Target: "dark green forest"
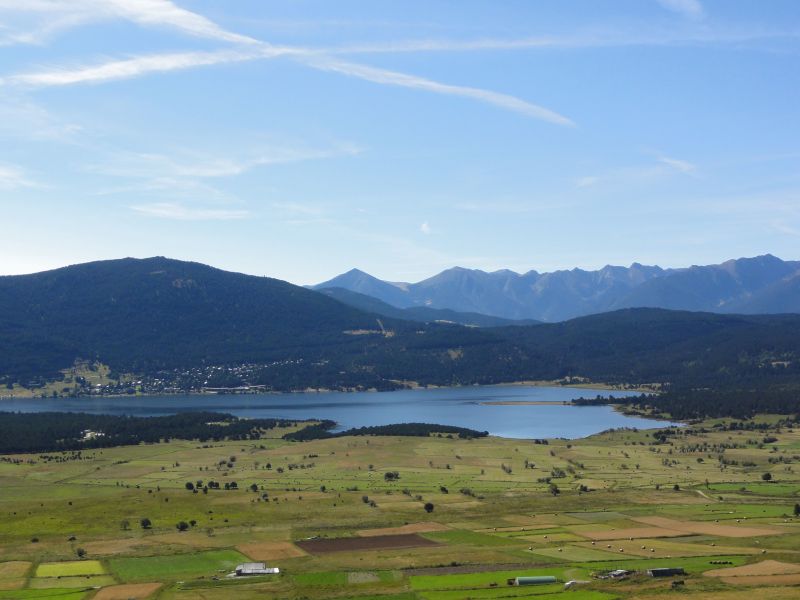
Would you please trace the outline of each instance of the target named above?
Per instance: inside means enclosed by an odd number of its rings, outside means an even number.
[[[743,316],[650,309],[628,309],[549,324],[476,328],[436,322],[422,322],[369,314],[322,294],[273,279],[226,272],[199,264],[154,257],[90,263],[27,276],[0,277],[0,384],[33,386],[62,377],[60,372],[78,359],[106,363],[118,374],[134,374],[145,382],[137,391],[124,382],[107,393],[161,393],[166,389],[198,392],[204,387],[260,386],[260,390],[287,391],[307,388],[392,390],[415,382],[421,385],[462,385],[576,378],[621,385],[660,384],[667,391],[655,400],[674,416],[735,411],[738,416],[767,406],[800,413],[800,315]]]
[[[423,423],[405,423],[353,428],[338,432],[330,431],[337,425],[334,421],[324,420],[318,423],[314,423],[296,431],[285,434],[282,438],[292,441],[309,441],[317,439],[328,439],[338,437],[371,435],[376,436],[427,437],[434,435],[441,436],[448,436],[452,438],[471,439],[489,436],[487,431],[479,431],[463,427]]]
[[[259,439],[264,431],[296,424],[292,421],[272,419],[241,419],[228,414],[208,412],[189,412],[163,416],[140,417],[58,412],[28,413],[6,413],[0,413],[0,454],[38,452],[73,451],[149,443],[167,442],[171,439],[196,440],[200,442],[231,440]]]

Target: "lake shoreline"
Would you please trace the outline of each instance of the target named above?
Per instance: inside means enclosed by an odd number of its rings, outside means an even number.
[[[245,418],[272,418],[290,420],[332,420],[343,430],[403,423],[439,423],[487,432],[494,436],[519,439],[580,438],[610,429],[654,429],[662,424],[650,418],[622,414],[609,405],[582,405],[572,402],[582,396],[581,390],[562,386],[491,385],[406,389],[389,394],[319,391],[284,393],[139,395],[102,397],[98,395],[75,398],[33,398],[0,400],[0,412],[58,412],[142,416],[155,416],[189,412],[218,412]],[[627,391],[616,396],[637,396],[635,392]]]
[[[425,390],[474,388],[514,387],[524,387],[578,389],[584,389],[596,391],[650,394],[662,393],[649,385],[624,387],[615,384],[583,382],[577,383],[564,383],[558,380],[522,380],[487,384],[425,385],[409,381],[396,381],[405,387],[391,390],[380,390],[376,388],[362,389],[346,389],[310,388],[282,391],[254,389],[240,390],[234,388],[224,391],[195,390],[175,392],[121,394],[86,394],[75,396],[46,396],[30,394],[10,395],[0,393],[0,402],[11,400],[74,399],[97,398],[109,399],[118,398],[124,399],[142,397],[147,397],[206,396],[239,395],[245,396],[262,395],[290,396],[296,394],[322,394],[339,393],[378,394]]]

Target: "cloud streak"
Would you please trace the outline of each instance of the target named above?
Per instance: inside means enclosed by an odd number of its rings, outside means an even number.
[[[143,216],[182,221],[225,221],[246,219],[250,216],[250,212],[246,210],[236,209],[204,208],[192,207],[177,203],[162,202],[130,206],[130,209]]]
[[[656,181],[682,175],[697,177],[698,166],[686,160],[660,155],[655,158],[655,164],[621,168],[613,170],[600,174],[581,177],[575,182],[576,189],[591,188],[595,186],[623,186],[651,184]]]
[[[147,26],[168,26],[196,36],[232,43],[240,47],[234,50],[157,54],[107,62],[99,65],[57,69],[44,72],[14,75],[0,80],[0,84],[19,84],[34,87],[46,87],[105,82],[132,78],[154,73],[172,72],[192,68],[292,55],[301,63],[319,70],[333,72],[383,85],[397,86],[446,95],[465,97],[533,118],[564,126],[575,126],[572,120],[554,111],[510,95],[473,87],[447,84],[404,73],[328,58],[324,53],[312,48],[292,47],[277,47],[256,39],[225,30],[203,16],[181,8],[167,0],[76,0],[77,12],[72,16],[79,20],[88,7]],[[54,0],[32,0],[28,10],[43,12],[54,8]],[[8,10],[11,5],[9,0],[0,0],[0,9]]]
[[[227,30],[202,15],[180,7],[170,0],[72,0],[66,4],[58,0],[28,0],[22,5],[16,0],[0,0],[0,12],[19,12],[48,15],[51,19],[39,29],[45,33],[92,21],[115,18],[122,19],[147,27],[168,27],[189,35],[234,44],[236,49],[202,52],[180,52],[138,56],[89,66],[65,67],[43,72],[18,74],[0,80],[0,84],[13,84],[34,87],[45,87],[107,82],[201,67],[290,56],[306,66],[375,83],[467,98],[536,119],[563,126],[575,126],[573,120],[553,110],[511,95],[475,87],[449,84],[394,71],[341,60],[336,56],[407,52],[451,52],[548,48],[581,48],[613,46],[740,42],[759,38],[798,37],[798,32],[755,31],[719,33],[706,31],[631,33],[625,32],[588,32],[565,36],[545,36],[506,40],[498,39],[463,40],[416,40],[326,48],[275,46],[254,38]],[[666,8],[695,19],[703,16],[703,6],[696,0],[657,0]]]
[[[325,71],[330,71],[384,85],[396,86],[427,91],[440,94],[464,97],[490,104],[531,117],[559,125],[572,127],[576,124],[570,119],[556,112],[513,96],[478,88],[445,84],[424,78],[393,71],[371,67],[359,64],[328,59],[311,59],[304,62],[311,67]]]
[[[683,160],[664,156],[660,156],[657,161],[663,164],[678,172],[686,174],[691,174],[697,170],[697,166],[685,160]]]
[[[40,18],[41,22],[28,31],[14,36],[5,36],[9,43],[40,43],[55,32],[94,22],[115,19],[123,19],[145,27],[167,27],[175,29],[191,36],[244,45],[261,45],[259,41],[247,36],[228,31],[200,14],[184,9],[169,0],[23,0],[0,0],[0,14],[27,15]]]
[[[242,157],[218,156],[195,153],[183,148],[172,155],[149,153],[121,153],[115,156],[107,163],[94,165],[90,168],[92,172],[115,177],[146,178],[155,180],[204,179],[223,178],[241,175],[258,167],[357,155],[362,151],[360,147],[346,142],[327,148],[317,149],[313,148],[285,146],[263,147],[251,149],[248,156]]]
[[[704,15],[703,5],[697,0],[658,0],[658,3],[666,9],[677,13],[685,17],[692,19],[701,19]]]
[[[107,62],[99,65],[73,68],[62,68],[44,72],[15,75],[0,81],[0,83],[19,84],[32,87],[48,87],[92,83],[100,83],[138,77],[150,74],[184,70],[191,68],[252,60],[263,56],[263,52],[257,54],[233,50],[211,52],[196,52],[157,54]]]
[[[14,165],[0,163],[0,189],[5,190],[10,190],[22,188],[27,188],[38,187],[38,184],[34,182],[27,177],[22,169]]]

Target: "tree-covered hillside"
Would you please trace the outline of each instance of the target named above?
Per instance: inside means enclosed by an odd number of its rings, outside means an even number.
[[[654,309],[629,309],[556,323],[527,326],[476,328],[440,323],[424,323],[381,317],[345,305],[327,296],[276,280],[231,273],[192,263],[157,258],[142,260],[128,259],[86,264],[33,275],[0,278],[0,382],[27,384],[57,377],[77,359],[104,362],[117,373],[132,373],[149,385],[134,391],[198,391],[206,387],[258,386],[264,390],[284,391],[311,388],[356,389],[391,389],[413,382],[438,385],[499,383],[526,380],[559,380],[572,377],[619,384],[662,383],[672,390],[732,390],[747,392],[768,390],[790,403],[800,388],[800,315],[746,316],[683,312]],[[107,393],[131,392],[131,383],[122,381]],[[85,388],[73,388],[64,393],[85,393]]]
[[[380,329],[375,317],[308,290],[278,280],[226,272],[196,263],[154,258],[142,260],[128,259],[89,263],[31,275],[0,277],[0,373],[18,379],[52,374],[72,364],[76,358],[97,359],[121,371],[146,372],[158,369],[184,368],[204,364],[227,364],[243,362],[265,362],[301,357],[312,359],[353,347],[361,348],[361,336],[346,332],[374,331]],[[402,322],[388,324],[395,330],[411,326]]]

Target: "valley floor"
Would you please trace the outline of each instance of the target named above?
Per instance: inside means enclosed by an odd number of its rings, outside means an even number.
[[[777,417],[763,417],[766,429],[744,430],[695,426],[663,437],[653,431],[613,431],[576,441],[550,440],[546,444],[498,438],[463,440],[445,438],[351,437],[294,444],[280,439],[285,430],[274,430],[261,440],[201,444],[185,441],[49,455],[0,456],[0,599],[231,598],[430,600],[516,598],[594,600],[667,598],[677,583],[682,599],[750,600],[754,589],[769,588],[764,597],[778,600],[800,597],[800,522],[794,507],[800,500],[800,429],[776,428]],[[243,562],[263,562],[281,569],[281,574],[234,579],[225,576]],[[531,586],[508,586],[508,578],[551,575],[557,582]],[[660,567],[682,568],[684,575],[654,579],[645,571]],[[621,580],[598,578],[616,568],[632,572]],[[565,592],[565,582],[584,581]],[[221,486],[203,492],[212,480]]]

